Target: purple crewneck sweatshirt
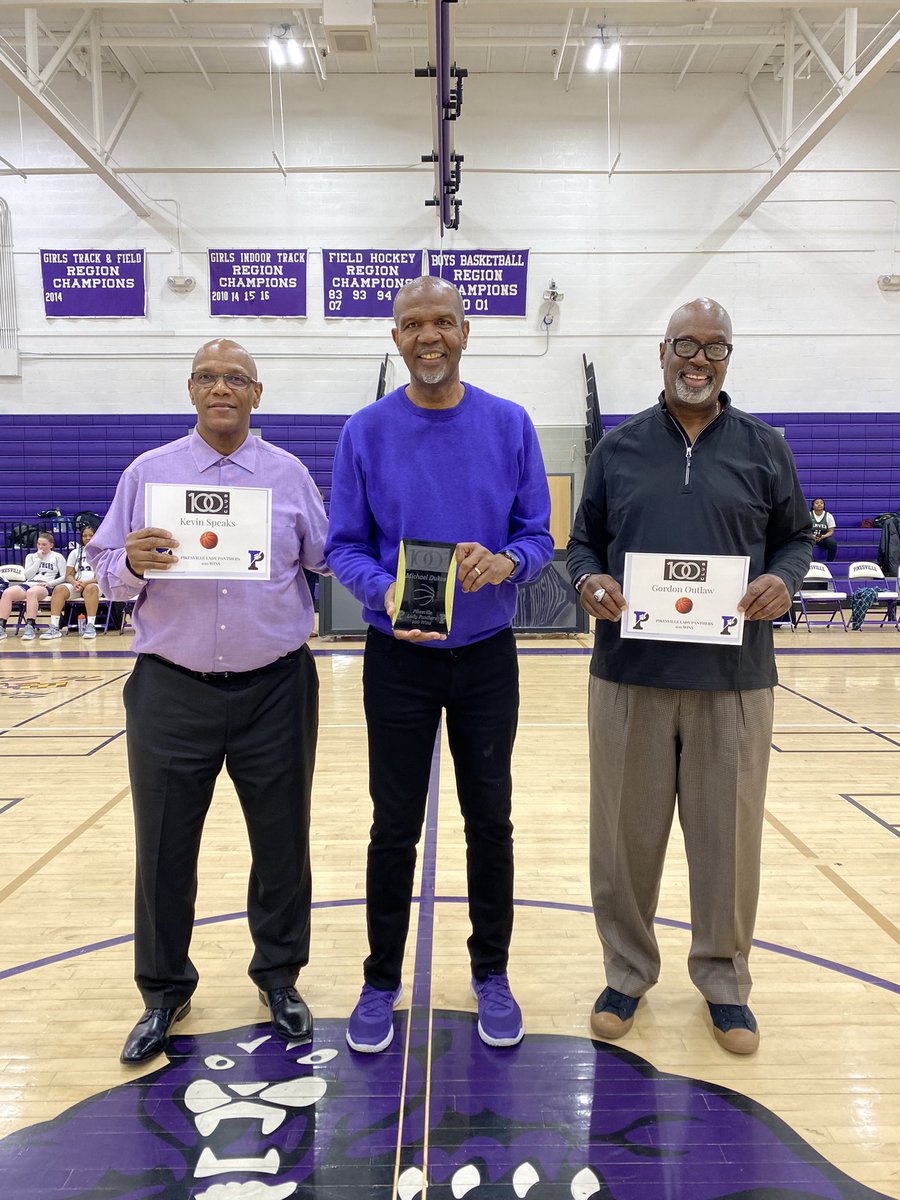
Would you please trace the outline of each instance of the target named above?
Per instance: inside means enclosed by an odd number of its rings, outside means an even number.
[[[414,405],[401,387],[353,415],[343,428],[334,462],[326,561],[340,582],[362,603],[364,619],[385,634],[392,632],[383,597],[396,576],[400,539],[411,538],[438,542],[478,542],[494,553],[510,548],[521,561],[513,580],[465,594],[456,584],[450,637],[444,642],[421,643],[435,649],[449,649],[484,639],[509,626],[514,616],[518,583],[535,579],[554,553],[549,528],[550,500],[542,458],[532,421],[522,407],[465,383],[463,399],[452,409],[430,410]]]

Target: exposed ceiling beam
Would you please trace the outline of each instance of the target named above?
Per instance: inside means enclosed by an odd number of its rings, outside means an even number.
[[[92,119],[94,142],[101,147],[105,141],[103,91],[102,50],[100,39],[99,13],[93,12],[90,26],[90,75],[92,106]]]
[[[133,53],[125,47],[119,47],[114,52],[116,58],[138,88],[144,87],[144,72]]]
[[[103,182],[133,211],[143,219],[152,214],[145,201],[129,188],[107,165],[94,149],[86,143],[71,124],[44,99],[13,62],[0,49],[0,78],[92,171]]]
[[[748,218],[827,135],[862,97],[874,87],[881,79],[900,59],[900,32],[897,32],[857,76],[844,94],[839,97],[799,143],[792,148],[764,185],[757,190],[739,211],[741,218]]]
[[[744,72],[748,77],[749,83],[752,83],[762,69],[781,39],[776,39],[760,45]]]
[[[845,82],[841,73],[836,66],[823,45],[799,10],[793,12],[793,19],[802,36],[819,61],[834,86],[842,93],[845,89]]]
[[[856,75],[856,60],[858,52],[858,10],[854,8],[846,8],[844,15],[844,73],[849,80]]]
[[[747,94],[750,106],[759,123],[763,133],[772,151],[777,157],[781,158],[781,149],[771,125],[750,84],[748,85]]]
[[[103,46],[115,48],[122,46],[155,49],[190,48],[197,49],[212,48],[229,50],[265,48],[269,40],[264,37],[202,37],[196,36],[104,35]],[[682,32],[639,34],[619,33],[616,39],[624,46],[692,46],[698,43],[709,45],[759,46],[762,40],[768,45],[776,44],[781,38],[768,32],[731,34],[703,33],[690,29]],[[550,35],[505,35],[495,25],[493,35],[471,34],[457,34],[454,40],[458,48],[473,48],[491,46],[508,48],[559,49],[559,37]],[[428,48],[427,36],[391,36],[383,27],[379,31],[379,44],[382,49],[414,47]],[[581,35],[569,40],[569,45],[587,46],[592,38]]]
[[[106,140],[104,148],[104,158],[108,159],[113,153],[116,145],[142,94],[141,88],[135,85],[130,96],[123,109],[112,131]]]
[[[68,60],[75,70],[84,77],[86,73],[84,66],[71,51],[89,24],[92,14],[90,10],[86,10],[60,45],[56,52],[40,73],[40,90],[49,85],[63,61]],[[41,24],[40,29],[46,28]]]

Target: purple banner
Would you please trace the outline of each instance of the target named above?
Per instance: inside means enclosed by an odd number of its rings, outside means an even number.
[[[40,250],[45,314],[47,318],[111,317],[118,318],[146,316],[145,250]]]
[[[383,250],[322,250],[323,271],[324,313],[326,318],[392,318],[393,302],[398,289],[422,275],[423,251]]]
[[[288,249],[209,249],[208,253],[209,273],[210,316],[271,317],[306,317],[307,251]]]
[[[462,295],[467,315],[522,317],[526,316],[526,297],[528,258],[528,250],[507,251],[469,250],[465,251],[429,251],[429,275],[442,277],[453,283]]]

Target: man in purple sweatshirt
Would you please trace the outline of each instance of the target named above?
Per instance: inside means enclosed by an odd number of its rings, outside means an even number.
[[[374,808],[367,863],[367,919],[370,953],[364,964],[364,987],[348,1026],[347,1039],[353,1050],[372,1053],[386,1049],[393,1037],[393,1010],[402,995],[401,970],[409,923],[417,845],[423,823],[435,736],[444,709],[467,845],[468,898],[472,933],[468,941],[481,1040],[492,1046],[516,1045],[524,1033],[521,1011],[511,993],[506,971],[513,920],[513,869],[510,765],[518,714],[518,669],[512,630],[518,584],[535,579],[553,555],[546,476],[533,424],[523,408],[460,381],[459,364],[470,330],[460,293],[445,280],[424,276],[397,291],[392,336],[410,374],[410,383],[350,417],[343,430],[334,461],[330,531],[326,546],[327,565],[360,602],[369,625],[362,682],[368,731],[370,790]],[[392,628],[400,539],[456,544],[457,583],[450,634]]]
[[[146,1008],[125,1043],[120,1060],[137,1065],[164,1051],[170,1027],[188,1013],[199,976],[189,956],[201,834],[217,777],[224,765],[236,788],[249,833],[253,858],[246,905],[255,951],[248,971],[279,1035],[290,1041],[310,1040],[313,1018],[293,984],[309,956],[311,890],[309,844],[310,794],[317,735],[318,674],[306,642],[313,625],[313,607],[303,568],[323,571],[326,518],[321,497],[307,470],[292,454],[250,434],[250,420],[263,391],[253,358],[236,342],[221,338],[203,345],[195,356],[187,388],[197,415],[197,427],[186,437],[141,455],[123,472],[110,510],[87,550],[104,595],[116,600],[137,597],[134,613],[136,665],[124,688],[128,756],[136,832],[135,978]],[[148,568],[171,570],[178,562],[179,543],[170,530],[150,526],[145,508],[147,484],[184,484],[213,501],[227,488],[269,490],[272,533],[269,577],[225,578],[144,577]],[[200,531],[187,528],[181,537],[203,543]]]

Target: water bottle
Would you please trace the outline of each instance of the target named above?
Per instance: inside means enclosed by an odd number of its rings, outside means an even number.
[[[78,619],[78,633],[80,637],[83,637],[86,629],[86,614],[79,614]]]

